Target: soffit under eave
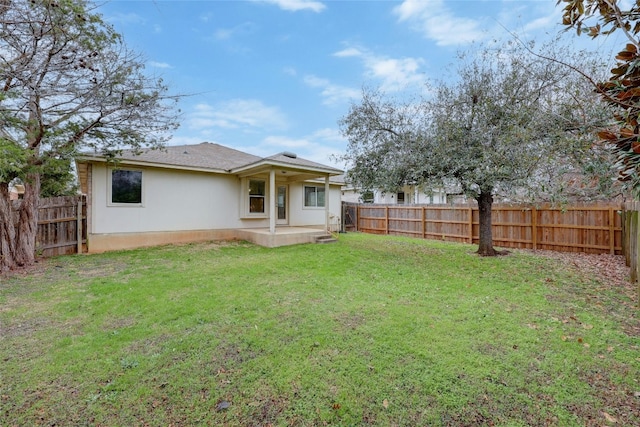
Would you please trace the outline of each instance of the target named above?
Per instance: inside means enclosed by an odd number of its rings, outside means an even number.
[[[290,182],[303,181],[315,179],[323,179],[328,176],[333,176],[340,175],[339,171],[325,170],[319,170],[304,168],[299,168],[283,166],[267,165],[261,165],[249,169],[230,171],[240,178],[263,176],[268,176],[271,170],[276,171],[276,180],[285,180]]]
[[[285,182],[290,183],[308,181],[320,181],[324,182],[326,175],[319,175],[316,173],[303,173],[284,171],[276,170],[276,175],[275,177],[277,182]],[[240,178],[252,178],[269,179],[269,170],[265,171],[256,171],[252,173],[245,173],[236,175]],[[332,182],[331,184],[336,184]],[[281,172],[285,172],[284,174]]]
[[[302,165],[298,165],[286,163],[269,161],[262,161],[253,164],[231,169],[228,171],[239,176],[246,176],[258,173],[262,173],[270,171],[272,169],[279,171],[286,171],[294,173],[299,173],[310,174],[317,177],[329,175],[332,176],[344,174],[344,171],[330,167],[322,167],[322,164],[318,167]]]
[[[79,187],[82,194],[88,194],[89,189],[88,186],[89,163],[83,163],[76,161],[76,173]]]

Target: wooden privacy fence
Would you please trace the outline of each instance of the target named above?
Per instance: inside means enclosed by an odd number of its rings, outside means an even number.
[[[626,265],[630,267],[631,282],[636,282],[640,277],[640,202],[635,201],[633,202],[625,202],[623,206],[622,215],[622,228],[623,226],[622,237],[623,253],[625,256]]]
[[[510,205],[494,205],[492,211],[492,229],[494,245],[502,247],[575,252],[622,254],[622,206],[618,204],[598,204],[586,205],[565,207]],[[420,238],[471,243],[479,243],[479,214],[477,205],[378,205],[345,203],[343,209],[344,231],[355,230],[367,233],[411,236]]]
[[[76,253],[83,253],[86,242],[86,198],[82,196],[64,196],[40,199],[38,206],[38,224],[36,240],[36,251],[39,256],[52,256]],[[17,208],[22,201],[18,201],[13,205]]]

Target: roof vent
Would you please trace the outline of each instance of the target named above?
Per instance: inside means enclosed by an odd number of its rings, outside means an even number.
[[[283,152],[282,154],[286,157],[293,158],[291,159],[296,159],[298,155],[292,152]]]

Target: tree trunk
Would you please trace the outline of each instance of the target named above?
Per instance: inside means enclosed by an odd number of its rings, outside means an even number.
[[[35,251],[37,231],[37,223],[38,205],[40,189],[40,175],[36,173],[28,175],[25,184],[25,191],[21,205],[18,213],[19,219],[16,234],[15,258],[17,263],[21,266],[27,266],[35,263]]]
[[[9,192],[8,183],[0,183],[0,272],[14,269],[18,266],[14,258],[15,250],[15,214],[13,210]]]
[[[493,248],[492,227],[492,209],[493,199],[491,191],[482,190],[476,199],[479,207],[479,247],[477,253],[482,256],[497,256],[497,251]]]
[[[8,183],[0,183],[0,271],[5,271],[35,264],[35,251],[37,231],[37,214],[40,186],[40,174],[30,174],[25,182],[25,190],[23,198],[17,211],[13,210],[9,192]]]

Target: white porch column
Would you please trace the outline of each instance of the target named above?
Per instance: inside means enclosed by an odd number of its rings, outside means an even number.
[[[271,167],[269,178],[269,225],[270,233],[275,235],[276,229],[276,195],[275,174],[275,170]]]
[[[329,232],[329,223],[330,213],[329,209],[330,201],[329,203],[330,197],[329,175],[328,174],[325,178],[325,230]]]

